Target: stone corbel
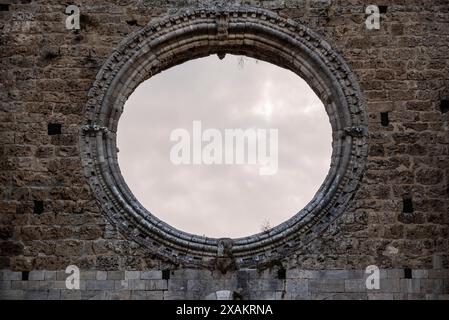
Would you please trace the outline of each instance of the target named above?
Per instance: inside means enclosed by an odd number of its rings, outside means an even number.
[[[109,131],[107,127],[96,125],[98,124],[86,124],[81,126],[81,130],[86,134],[90,134],[94,133],[101,132],[107,133]]]
[[[345,127],[344,130],[345,135],[347,135],[353,137],[362,137],[364,133],[364,129],[362,127],[358,126],[352,126],[350,127]]]

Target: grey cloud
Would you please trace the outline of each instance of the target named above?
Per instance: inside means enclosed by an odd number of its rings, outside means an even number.
[[[331,152],[331,128],[322,103],[303,80],[289,71],[264,62],[247,58],[243,68],[238,68],[238,56],[227,55],[221,62],[216,55],[188,62],[165,71],[141,84],[127,101],[118,129],[119,163],[126,182],[142,204],[155,215],[175,227],[188,232],[215,237],[239,237],[259,232],[263,221],[268,219],[273,227],[288,219],[310,201],[324,179],[329,168]],[[177,128],[184,128],[191,132],[192,120],[201,120],[204,128],[279,128],[279,172],[272,176],[258,176],[258,167],[231,165],[184,165],[176,166],[171,163],[169,157],[170,149],[174,143],[169,141],[170,132]],[[270,118],[260,113],[268,102],[272,110]]]

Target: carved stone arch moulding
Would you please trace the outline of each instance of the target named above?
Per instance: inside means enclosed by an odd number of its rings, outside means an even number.
[[[102,209],[110,221],[119,228],[124,235],[148,248],[149,252],[183,265],[206,267],[214,266],[219,259],[230,259],[235,267],[246,267],[286,257],[318,236],[335,219],[343,213],[353,195],[362,176],[367,154],[367,125],[364,101],[355,78],[342,57],[320,36],[305,26],[266,10],[249,7],[229,7],[209,9],[193,9],[148,25],[125,39],[112,53],[98,73],[89,95],[85,111],[84,123],[80,131],[80,143],[85,174]],[[140,83],[163,70],[192,59],[217,54],[221,57],[227,53],[241,54],[269,62],[290,70],[305,79],[322,101],[329,117],[333,133],[331,166],[326,178],[312,200],[293,217],[268,231],[247,237],[235,239],[220,239],[203,237],[178,230],[160,220],[141,205],[127,186],[120,172],[117,159],[116,136],[117,124],[126,100]]]

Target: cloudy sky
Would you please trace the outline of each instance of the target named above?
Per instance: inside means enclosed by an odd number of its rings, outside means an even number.
[[[127,101],[118,128],[119,165],[126,182],[139,200],[150,212],[174,227],[187,232],[214,237],[241,237],[260,232],[263,225],[275,226],[291,217],[309,202],[323,181],[329,169],[331,153],[331,127],[322,103],[304,80],[291,72],[268,63],[249,58],[230,55],[221,60],[215,55],[190,61],[165,71],[142,83]],[[171,131],[181,127],[192,133],[192,121],[200,121],[204,129],[215,128],[224,133],[224,129],[278,129],[278,172],[273,175],[259,175],[259,165],[174,165],[170,159],[170,150],[177,143],[170,140]]]

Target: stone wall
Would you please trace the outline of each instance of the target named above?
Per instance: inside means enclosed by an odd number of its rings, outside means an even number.
[[[101,211],[85,178],[80,157],[79,133],[88,91],[107,56],[128,34],[161,17],[176,13],[183,8],[201,5],[216,5],[217,1],[74,1],[81,9],[81,30],[76,32],[65,30],[65,1],[20,1],[0,0],[1,37],[0,90],[0,260],[1,277],[0,298],[63,298],[67,297],[128,298],[142,295],[149,298],[204,298],[216,290],[243,291],[242,298],[377,298],[445,298],[448,293],[447,270],[449,266],[449,129],[448,125],[449,73],[449,5],[447,1],[403,0],[390,1],[382,17],[380,30],[366,30],[364,8],[373,1],[352,0],[348,1],[313,0],[283,1],[232,1],[266,8],[305,24],[323,36],[345,59],[357,77],[366,100],[369,120],[369,155],[363,179],[347,211],[337,219],[317,239],[276,263],[287,270],[287,280],[277,280],[277,271],[269,271],[271,266],[263,266],[257,270],[240,270],[223,275],[205,270],[194,271],[157,256],[122,235]],[[360,271],[373,264],[382,268],[387,287],[379,293],[358,291]],[[85,289],[75,293],[59,287],[59,278],[53,279],[71,263],[86,271]],[[120,288],[125,270],[141,271],[136,279],[127,278],[131,288]],[[171,270],[170,280],[159,280],[160,270]],[[412,269],[412,279],[403,279],[402,271]],[[153,278],[145,279],[143,275],[149,270]],[[388,117],[388,123],[381,124],[381,117]]]
[[[24,276],[22,272],[3,271],[0,275],[0,299],[67,299],[71,300],[88,299],[102,299],[111,300],[122,299],[145,300],[181,299],[198,300],[248,300],[294,300],[303,299],[338,300],[369,300],[438,299],[449,300],[449,269],[380,269],[380,285],[378,289],[367,289],[365,284],[367,275],[364,270],[303,270],[296,268],[287,271],[284,279],[279,279],[278,269],[261,271],[250,269],[244,269],[224,275],[218,272],[189,269],[175,270],[163,275],[162,270],[130,271],[81,271],[80,289],[67,290],[65,279],[69,276],[63,271],[50,271],[46,270],[32,271],[26,275],[27,280],[23,280]]]

